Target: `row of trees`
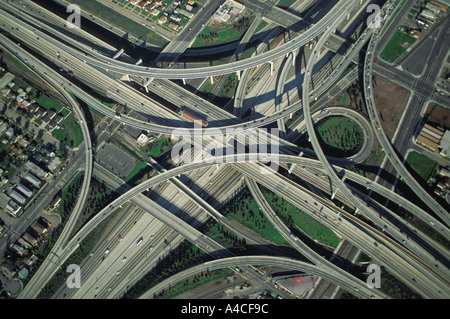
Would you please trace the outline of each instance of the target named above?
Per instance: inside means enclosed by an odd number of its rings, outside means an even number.
[[[252,22],[252,18],[251,20],[249,16],[245,16],[243,17],[239,18],[237,22],[233,24],[233,28],[236,32],[240,32],[248,29]]]
[[[159,282],[167,278],[176,273],[193,266],[194,265],[211,260],[210,256],[204,253],[187,241],[183,241],[177,248],[172,251],[162,259],[159,260],[157,265],[139,281],[124,294],[123,299],[137,299],[140,295]]]

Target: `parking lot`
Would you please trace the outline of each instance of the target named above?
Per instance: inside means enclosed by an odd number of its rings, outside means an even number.
[[[131,172],[136,164],[136,159],[130,155],[111,144],[105,144],[98,152],[96,156],[96,160],[103,166],[124,180]]]

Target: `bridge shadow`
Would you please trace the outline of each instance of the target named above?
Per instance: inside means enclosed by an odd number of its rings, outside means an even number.
[[[242,254],[249,255],[256,255],[267,254],[271,256],[284,256],[307,261],[305,257],[301,256],[298,251],[297,251],[291,247],[284,245],[271,244],[263,245],[247,244],[246,239],[234,234],[232,230],[225,227],[226,229],[225,233],[228,233],[231,240],[232,244],[228,251],[216,251],[213,253],[223,257],[231,252],[237,255]],[[205,222],[199,220],[195,217],[188,213],[183,209],[176,206],[169,201],[152,190],[151,190],[145,195],[156,202],[178,218],[197,229],[202,233],[206,233],[208,230],[208,223],[214,221],[210,218]],[[208,200],[209,204],[217,207],[217,203],[210,194],[204,194],[200,192],[199,194],[205,201]],[[194,186],[193,190],[197,193],[199,188]],[[191,184],[182,181],[190,187],[195,185]],[[218,205],[223,206],[220,202]]]

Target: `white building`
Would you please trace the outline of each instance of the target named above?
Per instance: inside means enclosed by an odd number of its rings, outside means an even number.
[[[16,190],[14,190],[9,194],[12,199],[13,199],[18,203],[22,205],[26,202],[26,198]]]
[[[39,188],[41,187],[42,183],[42,181],[31,173],[28,173],[25,178],[27,181],[31,183],[34,187]]]
[[[146,134],[142,133],[138,138],[137,141],[139,144],[143,146],[147,144],[149,140]]]
[[[7,205],[6,208],[14,215],[16,215],[22,207],[17,204],[17,203],[12,200],[10,200]]]
[[[16,189],[22,193],[24,195],[29,198],[30,197],[32,196],[33,192],[32,190],[31,190],[26,186],[22,183],[19,183],[19,184]]]
[[[48,173],[46,172],[41,168],[37,165],[32,162],[28,161],[25,165],[25,168],[28,169],[28,170],[39,178],[42,179],[47,177],[48,175]]]

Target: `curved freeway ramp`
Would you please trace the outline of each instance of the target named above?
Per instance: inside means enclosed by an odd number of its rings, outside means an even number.
[[[314,265],[293,259],[284,257],[262,256],[242,256],[240,257],[233,257],[225,258],[208,262],[198,265],[176,274],[168,278],[150,289],[138,298],[141,299],[151,299],[155,295],[174,286],[175,283],[179,283],[199,273],[217,270],[225,268],[235,268],[236,266],[261,265],[279,267],[295,270],[318,276],[330,282],[347,290],[357,297],[365,299],[376,298],[388,298],[388,296],[375,289],[368,288],[362,281],[360,285],[356,286],[348,282],[345,275],[337,277],[329,274],[326,269],[319,265]]]

